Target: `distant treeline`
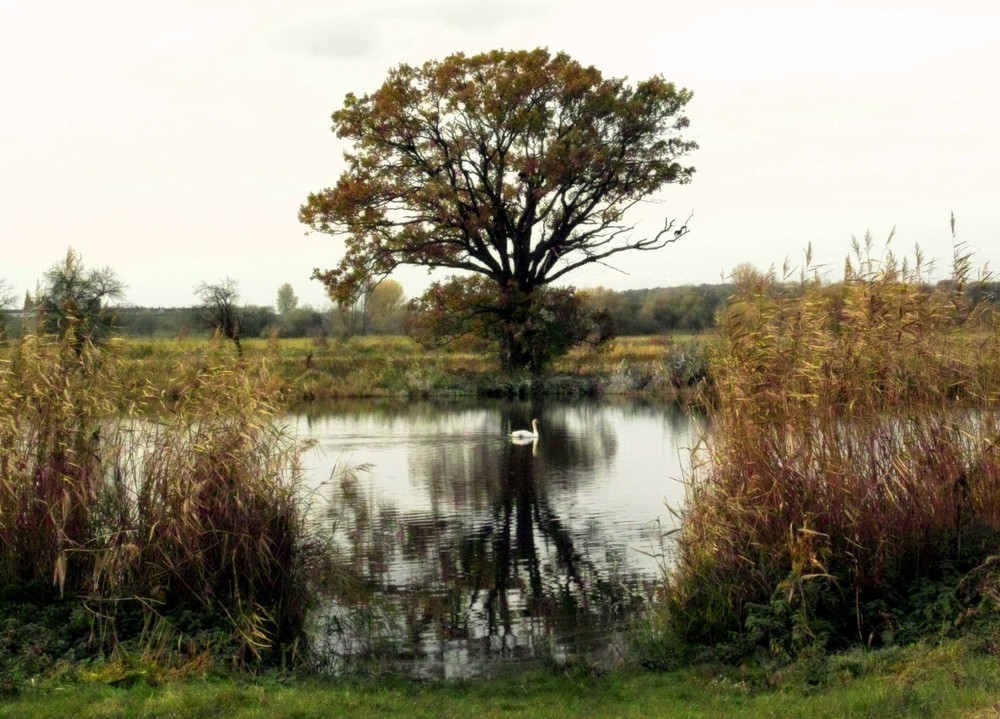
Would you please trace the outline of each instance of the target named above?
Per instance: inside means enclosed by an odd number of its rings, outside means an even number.
[[[630,336],[685,332],[701,332],[714,328],[716,315],[734,291],[734,284],[693,285],[621,291],[599,288],[582,291],[590,308],[604,313],[618,336]],[[409,310],[405,303],[398,303],[386,312],[376,312],[363,316],[360,310],[343,311],[336,308],[318,310],[308,306],[290,309],[280,315],[273,307],[247,305],[242,314],[244,337],[333,337],[357,334],[403,334]],[[122,335],[140,338],[164,338],[211,335],[212,330],[205,322],[200,307],[166,308],[122,307],[117,310],[117,326]],[[32,311],[3,310],[6,322],[5,333],[8,338],[20,337],[33,323]],[[965,290],[971,301],[1000,305],[1000,282],[973,283]]]
[[[674,332],[698,332],[713,328],[715,314],[732,291],[732,286],[720,284],[620,291],[599,288],[582,291],[587,303],[593,310],[605,312],[617,336],[644,335]],[[248,305],[243,309],[242,336],[247,337],[333,337],[356,334],[402,334],[410,308],[403,302],[397,307],[386,313],[375,312],[363,317],[361,310],[352,309],[345,312],[336,308],[318,310],[307,306],[291,309],[280,315],[273,307]],[[140,338],[160,338],[209,336],[213,330],[206,324],[200,307],[165,308],[122,307],[117,310],[117,326],[122,335]],[[8,338],[19,337],[32,323],[31,315],[18,310],[8,310],[6,334]]]
[[[593,308],[607,313],[617,334],[621,336],[647,335],[674,332],[700,332],[714,327],[716,313],[724,304],[733,291],[733,284],[702,284],[673,287],[620,291],[599,288],[585,291],[588,303]]]
[[[700,332],[714,328],[718,311],[723,308],[735,289],[734,283],[687,285],[674,287],[621,291],[602,289],[588,290],[589,302],[594,309],[607,311],[619,336],[628,336],[658,334],[674,332]],[[964,291],[971,304],[985,303],[1000,308],[1000,282],[979,282],[969,284]],[[782,288],[793,293],[801,292],[800,283],[791,283]],[[837,292],[837,284],[830,284],[825,290]],[[936,286],[947,287],[951,281],[941,281]]]

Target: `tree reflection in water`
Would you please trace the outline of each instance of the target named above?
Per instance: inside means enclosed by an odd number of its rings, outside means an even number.
[[[592,655],[611,641],[616,621],[640,604],[645,591],[642,580],[629,575],[609,533],[616,528],[565,520],[582,473],[573,471],[614,455],[616,444],[613,428],[598,415],[588,419],[586,434],[570,432],[559,409],[530,408],[530,415],[540,417],[542,439],[537,443],[515,444],[505,438],[511,427],[524,425],[525,418],[512,407],[500,412],[483,412],[475,441],[445,436],[409,457],[409,480],[429,501],[429,511],[402,510],[367,490],[365,473],[341,475],[334,494],[335,536],[342,552],[365,589],[342,598],[338,612],[369,612],[366,629],[371,629],[371,612],[378,616],[378,631],[364,642],[355,637],[334,647],[334,652],[378,652],[417,659],[416,673],[452,676],[483,672],[496,657],[559,659],[572,655]]]

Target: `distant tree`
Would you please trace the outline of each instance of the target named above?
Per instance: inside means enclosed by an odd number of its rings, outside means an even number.
[[[123,334],[136,337],[140,336],[151,337],[155,334],[159,325],[158,318],[151,309],[137,307],[130,307],[119,310],[119,327]]]
[[[367,312],[366,313],[367,298],[375,285],[375,280],[369,280],[356,286],[343,286],[335,289],[329,286],[327,288],[327,294],[334,303],[336,309],[336,313],[339,317],[343,335],[348,337],[359,333],[363,334],[366,328]]]
[[[239,304],[240,296],[238,282],[228,277],[216,284],[199,283],[194,290],[200,301],[198,311],[202,322],[219,334],[233,341],[238,354],[242,356],[243,352],[241,343],[246,319],[246,308]]]
[[[595,288],[590,288],[581,292],[581,298],[590,312],[603,316],[608,332],[613,331],[614,334],[620,334],[629,314],[628,301],[624,294],[600,286]]]
[[[278,317],[271,306],[247,305],[243,307],[243,316],[242,335],[245,337],[259,337],[264,336],[268,333],[269,328],[273,329],[278,321]]]
[[[117,322],[117,310],[109,302],[123,298],[125,286],[110,267],[89,270],[85,268],[80,255],[69,249],[64,260],[51,266],[43,275],[43,282],[35,302],[40,330],[71,339],[77,355],[81,353],[86,343],[96,341],[105,336],[114,328]]]
[[[545,321],[531,315],[548,305],[534,294],[582,266],[605,262],[619,253],[660,249],[687,233],[687,224],[666,220],[661,230],[642,237],[623,218],[630,208],[668,184],[689,182],[694,169],[678,162],[698,146],[681,135],[690,122],[681,112],[693,95],[656,76],[630,86],[623,78],[604,78],[598,69],[581,65],[568,56],[538,49],[531,51],[495,51],[468,57],[460,53],[417,67],[399,65],[376,92],[359,98],[350,93],[333,117],[335,132],[355,146],[335,187],[311,195],[300,211],[300,219],[318,231],[346,237],[346,251],[337,269],[313,272],[333,294],[343,294],[345,306],[354,305],[357,289],[405,264],[473,273],[466,295],[490,301],[473,311],[494,316],[483,325],[495,328],[500,359],[504,368],[538,367],[535,360],[548,354],[524,342],[536,334],[527,327]],[[436,290],[453,290],[459,286],[447,282]]]
[[[279,288],[277,293],[276,310],[278,314],[284,316],[290,311],[295,309],[298,305],[298,297],[296,296],[292,287],[289,283],[284,283]]]
[[[618,292],[601,288],[587,291],[587,305],[593,309],[604,308],[621,335],[645,335],[680,331],[685,332],[706,330],[714,326],[716,313],[723,308],[733,289],[733,284],[704,284],[672,287],[632,290]]]
[[[280,334],[284,337],[298,337],[319,336],[323,335],[325,331],[323,314],[308,306],[292,309],[280,318]]]
[[[14,295],[12,289],[8,283],[4,278],[0,278],[0,340],[4,339],[7,326],[7,315],[3,310],[10,306],[14,300]]]
[[[743,289],[749,288],[756,284],[766,283],[774,280],[774,272],[773,268],[766,273],[760,270],[750,262],[744,262],[736,265],[731,271],[728,280],[738,288]]]
[[[400,312],[404,305],[404,294],[402,286],[399,282],[391,279],[385,279],[373,288],[366,300],[366,309],[370,318],[370,324],[377,331],[386,331],[391,317]]]
[[[980,306],[987,305],[991,306],[995,309],[1000,309],[1000,284],[988,277],[979,281],[970,283],[965,290],[970,306]]]
[[[642,304],[640,299],[646,291],[642,290],[635,290],[619,292],[611,290],[604,290],[611,296],[602,298],[598,296],[599,301],[596,306],[604,308],[611,315],[619,335],[636,335],[651,334],[656,331],[645,325],[645,319],[640,312]]]
[[[200,307],[166,308],[138,307],[121,308],[118,313],[118,328],[124,335],[151,337],[185,337],[192,329],[205,325]]]
[[[384,277],[376,277],[356,286],[341,286],[337,288],[328,288],[328,295],[335,303],[344,335],[349,337],[356,334],[367,335],[371,329],[375,318],[379,312],[392,310],[391,305],[398,290],[398,303],[402,305],[402,289],[398,282]],[[385,289],[380,289],[385,283],[389,283]]]

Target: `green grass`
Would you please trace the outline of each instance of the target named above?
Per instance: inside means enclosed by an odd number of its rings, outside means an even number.
[[[81,719],[108,717],[203,717],[214,719],[245,717],[533,717],[812,717],[958,717],[995,716],[1000,702],[1000,661],[968,639],[900,650],[860,651],[790,665],[781,671],[766,673],[761,668],[700,666],[670,673],[627,671],[595,676],[584,672],[536,673],[458,683],[417,683],[394,678],[344,680],[290,677],[185,679],[150,683],[143,674],[128,689],[114,686],[122,681],[45,683],[0,701],[0,717],[77,717]]]
[[[249,363],[267,359],[281,386],[280,390],[288,403],[347,397],[411,397],[516,393],[522,388],[531,386],[530,378],[503,377],[493,356],[475,348],[426,349],[403,335],[329,340],[296,339],[246,340],[242,344]],[[554,393],[590,393],[596,391],[615,393],[673,394],[677,390],[675,376],[685,363],[704,364],[700,353],[691,354],[690,348],[705,345],[704,336],[689,335],[618,338],[612,345],[599,350],[578,348],[555,361],[550,369],[547,390]],[[170,397],[181,396],[185,390],[174,369],[180,364],[194,361],[214,344],[236,354],[230,343],[200,339],[132,339],[116,339],[133,385],[149,382]]]

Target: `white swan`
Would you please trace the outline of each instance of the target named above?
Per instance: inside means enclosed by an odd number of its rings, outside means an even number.
[[[536,439],[540,436],[538,430],[538,419],[532,419],[532,431],[524,430],[516,430],[510,433],[509,437],[513,440]]]

